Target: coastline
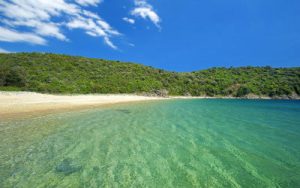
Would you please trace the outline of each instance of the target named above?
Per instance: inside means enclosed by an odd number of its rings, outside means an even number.
[[[9,119],[27,116],[43,114],[47,114],[57,112],[86,109],[124,103],[140,102],[145,101],[164,100],[169,98],[155,97],[151,97],[135,95],[125,94],[98,94],[76,95],[60,95],[44,94],[32,92],[10,92],[0,91],[0,119]]]
[[[251,95],[253,94],[242,97],[226,96],[212,96],[214,97],[206,96],[172,96],[169,98],[178,99],[239,99],[256,100],[300,100],[300,96],[295,95],[293,96],[285,96],[281,97],[277,96],[273,97],[265,96]]]
[[[255,96],[253,95],[240,98],[229,96],[224,97],[194,96],[169,96],[165,97],[155,96],[147,96],[131,94],[97,94],[75,95],[62,95],[44,94],[32,92],[14,92],[0,91],[0,119],[9,119],[35,115],[40,115],[58,112],[85,109],[108,106],[116,104],[158,100],[179,99],[251,99],[255,99],[270,100],[275,98],[260,96]],[[285,98],[277,98],[280,99],[287,99]]]

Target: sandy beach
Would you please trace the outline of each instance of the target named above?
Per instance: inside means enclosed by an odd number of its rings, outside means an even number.
[[[0,92],[0,118],[16,118],[23,115],[29,115],[42,113],[42,114],[46,113],[57,112],[67,110],[74,110],[109,105],[121,103],[133,102],[155,100],[161,100],[166,98],[156,97],[150,97],[124,94],[110,95],[88,94],[90,95],[59,95],[43,94],[31,92]]]
[[[237,99],[234,97],[215,97],[201,96],[197,97],[187,96],[175,96],[164,98],[163,97],[145,96],[130,94],[97,94],[75,95],[60,95],[44,94],[32,92],[12,92],[0,91],[0,120],[4,118],[17,118],[24,115],[46,114],[48,113],[81,109],[92,108],[102,106],[106,106],[115,104],[122,103],[157,100],[174,99],[216,99],[214,98],[223,99]],[[267,97],[260,97],[256,96],[247,98],[248,99],[272,99]]]

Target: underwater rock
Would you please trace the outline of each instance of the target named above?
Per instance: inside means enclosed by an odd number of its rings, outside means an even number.
[[[132,112],[130,110],[124,109],[118,109],[115,111],[125,113],[127,114],[130,114]]]
[[[97,166],[94,166],[93,169],[95,172],[99,172],[100,170],[101,169]]]
[[[63,173],[65,175],[69,175],[75,172],[80,171],[82,167],[78,165],[74,164],[74,162],[72,162],[72,159],[68,158],[66,159],[65,159],[58,165],[57,165],[55,170],[59,173]]]

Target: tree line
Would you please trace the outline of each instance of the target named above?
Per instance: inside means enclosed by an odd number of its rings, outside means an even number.
[[[254,67],[235,67],[226,68],[222,67],[185,73],[175,72],[168,71],[138,64],[123,62],[63,55],[53,54],[31,53],[12,53],[10,54],[0,54],[0,90],[32,91],[46,93],[63,93],[70,94],[75,93],[79,94],[96,93],[130,93],[174,95],[207,96],[224,96],[243,97],[251,95],[275,97],[291,97],[300,95],[300,67],[290,68]]]

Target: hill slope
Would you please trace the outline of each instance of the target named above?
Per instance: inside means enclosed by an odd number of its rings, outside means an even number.
[[[121,62],[53,54],[27,53],[17,53],[15,54],[0,54],[0,90],[15,90],[32,91],[52,93],[160,93],[158,94],[169,92],[170,95],[217,96],[234,96],[241,97],[252,94],[261,96],[280,97],[296,97],[300,95],[300,68],[245,67],[237,68],[216,68],[188,73],[176,73],[132,63],[121,63]]]

